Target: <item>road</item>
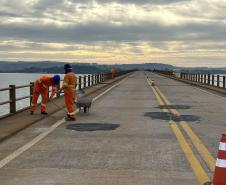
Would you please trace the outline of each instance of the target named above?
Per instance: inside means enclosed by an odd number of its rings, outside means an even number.
[[[99,95],[93,105],[90,113],[78,112],[77,123],[73,125],[67,123],[63,120],[64,110],[55,113],[25,129],[12,137],[0,143],[0,184],[6,185],[111,185],[189,185],[202,184],[212,178],[221,132],[225,131],[224,117],[226,110],[226,100],[222,97],[210,93],[189,85],[148,72],[138,71],[119,82],[103,93]],[[155,81],[155,86],[150,85],[151,80]]]

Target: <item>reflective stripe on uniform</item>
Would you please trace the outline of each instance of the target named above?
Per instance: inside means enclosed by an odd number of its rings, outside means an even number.
[[[31,106],[35,106],[37,104],[31,103]]]
[[[226,143],[222,142],[220,142],[219,149],[219,150],[224,151],[226,151]]]
[[[75,115],[75,111],[70,113],[69,112],[66,114],[71,115]]]
[[[68,85],[69,88],[75,88],[75,85]]]
[[[40,78],[38,81],[44,88],[48,88],[47,87]]]
[[[216,162],[216,167],[225,168],[226,168],[226,160],[222,159],[217,159]]]
[[[75,87],[75,85],[70,85],[67,83],[63,83],[63,86],[69,89],[76,90]]]
[[[41,106],[46,107],[46,104],[41,104]]]

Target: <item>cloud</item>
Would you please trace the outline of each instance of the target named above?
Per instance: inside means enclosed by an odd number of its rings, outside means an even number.
[[[135,4],[139,5],[148,4],[167,4],[181,2],[183,1],[179,0],[93,0],[95,1],[91,0],[69,0],[70,2],[77,3],[90,3],[95,2],[101,4],[117,3],[120,4]]]
[[[43,42],[64,42],[68,43],[75,42],[85,42],[108,41],[133,41],[160,41],[189,40],[199,41],[210,40],[215,40],[217,41],[226,40],[226,35],[224,34],[226,31],[226,25],[221,23],[210,23],[200,24],[194,23],[178,26],[166,26],[154,23],[144,22],[139,24],[133,25],[116,25],[108,23],[98,23],[92,22],[88,24],[81,24],[69,26],[61,27],[55,25],[49,26],[51,25],[46,26],[45,24],[35,24],[31,25],[23,24],[2,24],[0,31],[0,38],[2,39],[6,38],[19,39],[27,39],[32,41]]]
[[[219,57],[221,61],[225,56],[222,51],[225,51],[226,31],[226,0],[194,0],[190,1],[168,0],[64,0],[0,0],[0,52],[9,50],[8,55],[4,54],[4,58],[16,58],[16,57],[29,59],[38,57],[43,58],[51,58],[54,54],[61,59],[73,60],[75,58],[85,61],[93,60],[105,62],[115,60],[124,62],[133,60],[140,61],[165,61],[170,59],[174,62],[181,60],[185,62],[185,58],[197,53],[197,57],[190,58],[190,60],[202,61],[199,56]],[[100,51],[105,51],[103,56]]]

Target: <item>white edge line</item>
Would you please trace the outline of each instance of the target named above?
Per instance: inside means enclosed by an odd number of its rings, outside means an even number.
[[[109,88],[110,89],[105,90],[105,91],[94,98],[93,99],[93,103],[95,101],[108,92],[120,84],[122,82],[118,83]]]
[[[44,138],[49,134],[52,132],[59,126],[66,121],[65,120],[64,118],[60,120],[59,120],[54,124],[47,130],[37,136],[29,142],[16,150],[0,161],[0,169],[23,153],[34,145],[36,144]],[[108,92],[120,84],[121,82],[118,83],[112,86],[99,95],[97,96],[93,99],[93,103],[95,101]],[[78,112],[78,109],[75,111]]]
[[[200,87],[193,87],[200,90],[201,91],[205,92],[205,93],[213,95],[220,98],[226,99],[225,97],[221,96],[216,94],[203,89]]]
[[[12,153],[0,161],[0,168],[4,167],[5,165],[14,159],[27,150],[37,143],[45,137],[54,130],[60,125],[65,122],[64,118],[60,120],[59,120],[47,130],[39,135],[29,142]]]

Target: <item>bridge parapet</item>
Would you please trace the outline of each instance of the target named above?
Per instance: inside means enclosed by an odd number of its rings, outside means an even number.
[[[171,78],[177,80],[187,83],[191,85],[199,86],[208,89],[213,90],[220,93],[225,94],[226,94],[226,75],[222,74],[218,74],[202,73],[188,73],[182,72],[178,73],[171,71],[158,70],[154,70],[155,73]]]
[[[30,99],[30,104],[31,102],[34,86],[34,82],[30,82],[30,84],[23,85],[19,86],[14,85],[16,84],[10,85],[8,86],[10,87],[0,89],[0,92],[7,92],[8,90],[8,100],[7,97],[4,101],[0,102],[0,107],[4,105],[9,105],[8,109],[9,109],[8,113],[4,114],[5,115],[0,115],[0,118],[3,118],[21,111],[28,109],[30,105],[28,104],[23,107],[24,108],[18,109],[16,103],[19,101],[23,100]],[[98,73],[100,74],[96,74],[82,75],[84,76],[79,75],[77,79],[77,84],[78,84],[77,88],[80,89],[85,89],[85,88],[97,85],[107,80],[111,79],[111,73]],[[17,97],[17,93],[16,93],[18,89],[22,89],[24,88],[29,88],[29,95],[24,96],[20,97]],[[118,71],[116,74],[116,77],[121,76],[128,73],[132,72],[134,70],[126,70],[122,71]],[[56,98],[62,97],[60,93],[57,93]],[[49,97],[49,92],[48,94],[48,99]]]

